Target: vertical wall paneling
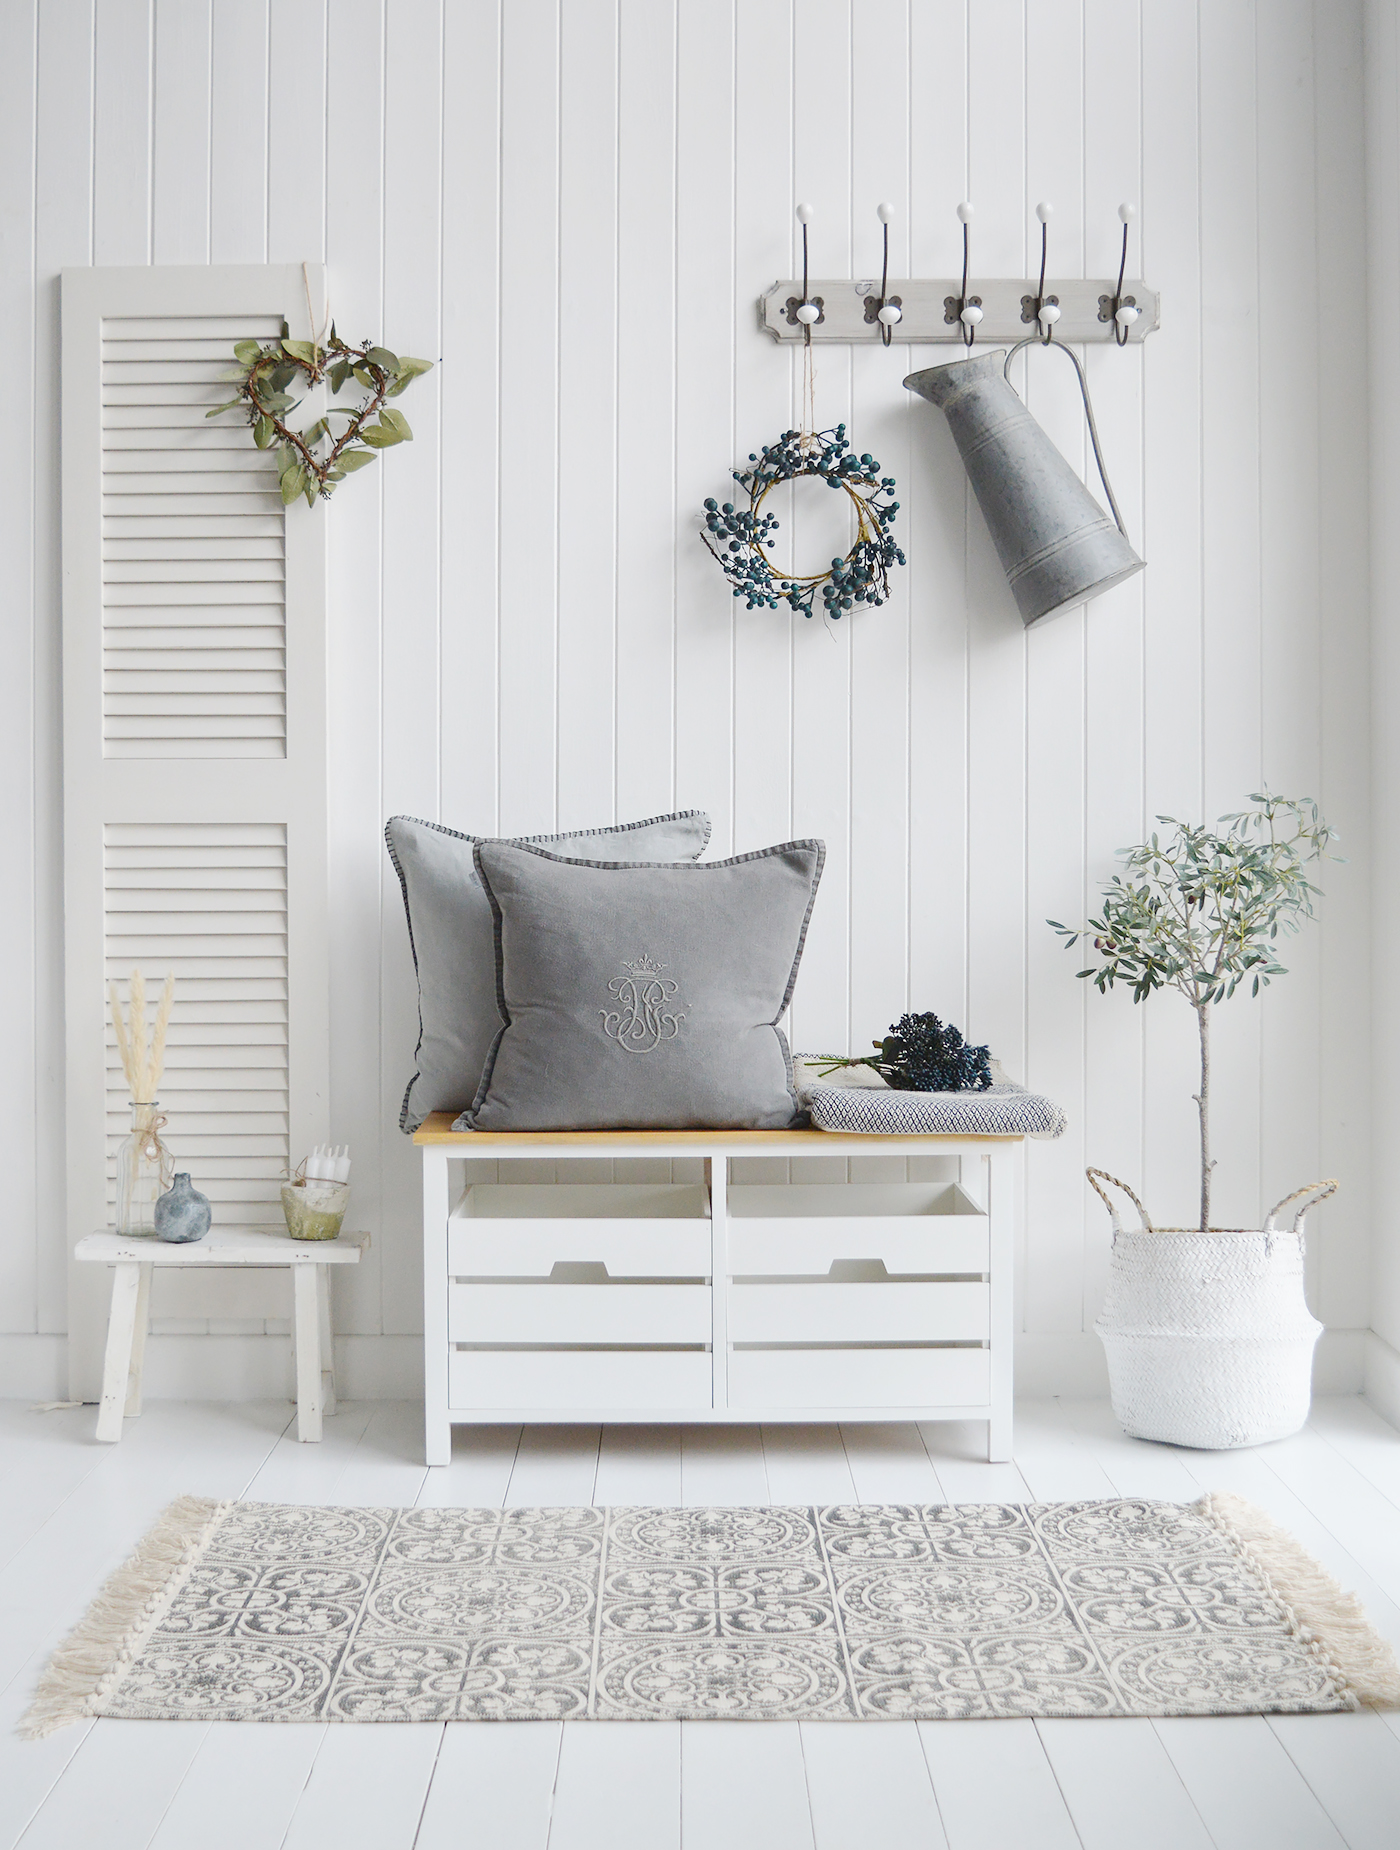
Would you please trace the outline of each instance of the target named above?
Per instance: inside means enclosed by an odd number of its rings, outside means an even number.
[[[1203,599],[1203,283],[1201,249],[1201,190],[1200,51],[1197,19],[1186,26],[1173,0],[1143,0],[1141,70],[1152,77],[1142,85],[1142,196],[1138,223],[1144,275],[1171,274],[1175,311],[1143,350],[1144,484],[1142,556],[1146,559],[1143,701],[1145,829],[1159,812],[1192,818],[1203,815],[1203,681],[1207,672]],[[1143,1179],[1156,1216],[1168,1224],[1192,1224],[1198,1196],[1194,1094],[1198,1081],[1194,1030],[1189,1011],[1160,995],[1144,1003]],[[1107,856],[1092,873],[1112,871]]]
[[[1156,583],[1155,562],[1147,551],[1143,486],[1143,348],[1087,347],[1083,356],[1111,478],[1134,545],[1149,562],[1149,571],[1095,600],[1085,615],[1084,869],[1077,871],[1079,916],[1085,915],[1098,878],[1113,866],[1114,850],[1141,838],[1144,822],[1143,636],[1145,600]],[[1121,79],[1121,71],[1141,68],[1140,15],[1109,0],[1084,0],[1084,227],[1086,267],[1091,274],[1115,274],[1122,241],[1117,209],[1125,201],[1140,208],[1130,227],[1130,253],[1136,266],[1142,262],[1142,89]],[[1083,1123],[1094,1137],[1084,1156],[1118,1176],[1143,1174],[1143,1011],[1121,990],[1108,997],[1084,993]],[[1101,1205],[1081,1180],[1085,1232],[1083,1323],[1089,1329],[1098,1311],[1108,1270],[1109,1230]],[[1057,983],[1062,990],[1080,962],[1056,940]],[[1086,454],[1086,477],[1097,494],[1092,458]],[[1049,932],[1032,914],[1031,928]]]
[[[397,885],[386,859],[382,830],[385,817],[380,664],[383,648],[382,501],[385,460],[360,472],[319,514],[326,519],[330,624],[328,647],[329,820],[330,924],[332,1120],[334,1140],[351,1144],[356,1217],[375,1230],[382,1225],[382,1150],[399,1139],[397,1116],[418,1026],[411,1010],[383,1022],[381,961],[393,960],[400,986],[409,955]],[[332,315],[346,338],[403,339],[383,320],[383,58],[385,25],[382,0],[339,0],[327,53],[327,92],[337,102],[326,122],[326,160],[337,181],[327,189],[326,256]],[[380,1292],[383,1254],[378,1241],[334,1283],[336,1328],[342,1335],[377,1335],[383,1325]],[[416,408],[409,393],[406,412],[412,422]]]
[[[254,1225],[277,1217],[279,1178],[326,1132],[328,1107],[324,528],[299,502],[285,513],[269,457],[204,415],[229,389],[219,380],[237,334],[274,335],[284,320],[302,339],[325,295],[321,266],[70,268],[63,292],[64,840],[69,1226],[73,1240],[110,1218],[112,1164],[128,1104],[106,1025],[106,984],[140,966],[152,990],[173,969],[178,983],[162,1095],[171,1141],[226,1221]],[[151,1315],[215,1329],[284,1313],[266,1278],[231,1286],[213,1281],[160,1279]],[[99,1374],[104,1280],[75,1265],[69,1278],[70,1392],[92,1399]]]
[[[935,1008],[1069,1108],[1071,1132],[1023,1158],[1022,1381],[1029,1390],[1093,1391],[1104,1377],[1092,1326],[1108,1261],[1102,1212],[1081,1181],[1086,1159],[1140,1181],[1160,1218],[1184,1220],[1195,1205],[1194,1038],[1183,1004],[1090,992],[1043,919],[1082,916],[1115,859],[1162,812],[1213,819],[1264,778],[1317,793],[1347,837],[1322,913],[1268,1001],[1221,1010],[1217,1078],[1221,1213],[1241,1221],[1313,1167],[1344,1179],[1311,1244],[1311,1299],[1337,1330],[1366,1323],[1368,1128],[1353,1099],[1385,970],[1370,963],[1366,370],[1334,315],[1367,275],[1361,29],[1384,62],[1394,0],[1140,0],[746,0],[703,8],[625,0],[29,0],[6,38],[0,328],[22,361],[0,519],[15,610],[0,729],[9,803],[0,943],[25,983],[5,1144],[15,1212],[0,1249],[7,1322],[51,1368],[67,1313],[57,271],[68,265],[324,263],[339,327],[442,362],[402,400],[416,435],[297,523],[327,543],[328,923],[312,948],[330,988],[331,1136],[354,1147],[355,1214],[375,1243],[336,1289],[351,1388],[412,1392],[417,1322],[416,1166],[395,1124],[416,1034],[411,957],[381,826],[398,809],[489,832],[586,825],[696,803],[714,815],[716,856],[817,833],[829,858],[791,1023],[799,1047],[864,1048],[903,1007]],[[754,297],[797,265],[796,201],[810,200],[815,273],[869,275],[879,267],[878,201],[891,200],[896,273],[956,274],[962,196],[974,200],[973,277],[1025,275],[1036,253],[1035,201],[1052,200],[1051,269],[1106,276],[1117,262],[1119,200],[1137,200],[1130,266],[1163,290],[1163,326],[1145,345],[1084,353],[1112,476],[1146,574],[1029,636],[1021,626],[942,415],[901,388],[903,373],[957,358],[950,347],[817,348],[817,411],[898,478],[900,569],[888,607],[827,622],[742,608],[700,545],[696,510],[744,458],[800,418],[800,356],[757,330]],[[185,686],[150,624],[112,620],[108,738],[147,747],[186,697],[219,695],[207,719],[275,749],[278,691],[265,623],[182,624],[238,654],[238,687]],[[1078,469],[1090,462],[1070,369],[1034,354],[1012,376]],[[797,564],[835,551],[837,496],[786,493],[779,548]],[[166,558],[108,557],[130,609],[197,612]],[[223,434],[174,423],[171,447],[213,464],[209,478],[257,473],[258,457]],[[1372,121],[1371,240],[1384,269],[1394,134]],[[113,476],[177,474],[112,423]],[[78,1091],[99,1130],[73,1174],[80,1204],[102,1151],[100,1099]],[[276,1306],[252,1284],[225,1326],[265,1327]],[[209,1328],[208,1303],[169,1299],[162,1327]],[[112,875],[172,876],[109,837]],[[287,837],[287,917],[307,863]],[[1368,107],[1397,109],[1377,64]]]
[[[212,45],[212,0],[154,0],[154,76],[152,110],[153,186],[152,260],[159,264],[190,264],[210,260],[210,64]]]
[[[60,307],[58,274],[63,265],[92,263],[94,20],[89,5],[43,4],[37,14],[35,173],[32,218],[35,319],[33,366],[36,394],[32,475],[35,509],[33,540],[34,601],[32,705],[34,845],[32,901],[36,922],[34,972],[37,1035],[34,1074],[34,1163],[40,1227],[38,1322],[40,1331],[65,1330],[68,1262],[64,1228],[66,1194],[63,1069],[63,845],[58,821],[63,809],[60,510]]]
[[[210,260],[216,263],[252,263],[268,259],[269,155],[269,84],[248,81],[250,66],[271,73],[273,50],[270,41],[269,0],[220,0],[213,10],[211,47],[210,182]],[[302,253],[320,250],[320,237],[299,248]],[[280,37],[275,56],[280,63],[286,56]],[[286,178],[286,165],[277,170]]]
[[[39,535],[36,480],[40,432],[51,406],[35,364],[39,336],[35,313],[47,315],[50,305],[35,290],[36,19],[17,20],[0,73],[0,167],[10,179],[0,195],[0,342],[17,360],[11,409],[11,447],[22,463],[0,501],[0,542],[7,560],[10,608],[8,672],[0,681],[0,772],[10,799],[0,811],[0,853],[12,874],[8,902],[0,910],[0,959],[17,986],[11,1021],[10,1070],[23,1076],[14,1093],[8,1144],[13,1203],[9,1237],[0,1242],[0,1300],[4,1330],[25,1337],[61,1327],[61,1319],[41,1321],[41,1228],[52,1223],[53,1203],[38,1201],[39,1120],[57,1101],[38,1092],[40,1031],[45,1030],[36,926],[42,901],[36,889],[40,834],[36,751],[42,715],[35,711],[42,664],[32,624],[20,624],[20,613],[36,604],[35,550]],[[43,1308],[58,1308],[49,1292]]]
[[[440,491],[442,440],[438,414],[441,368],[434,368],[401,403],[415,440],[383,459],[384,581],[393,588],[394,625],[385,632],[381,663],[385,765],[383,796],[390,810],[433,816],[440,806],[437,706],[432,694],[440,663],[440,596],[437,537],[443,512]],[[445,81],[441,63],[442,7],[437,0],[398,0],[386,10],[384,146],[384,331],[391,347],[431,359],[440,352],[441,161],[440,143]],[[421,1217],[416,1207],[417,1161],[401,1136],[385,1147],[381,1272],[382,1313],[387,1334],[408,1333],[421,1326]],[[384,1006],[391,1021],[412,1020],[416,988],[400,930],[384,966]],[[386,1073],[382,1112],[391,1122],[396,1118],[402,1081]]]

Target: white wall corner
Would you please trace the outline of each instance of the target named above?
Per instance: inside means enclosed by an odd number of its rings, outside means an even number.
[[[1365,1333],[1363,1390],[1365,1397],[1385,1419],[1400,1428],[1400,1352],[1373,1330]]]

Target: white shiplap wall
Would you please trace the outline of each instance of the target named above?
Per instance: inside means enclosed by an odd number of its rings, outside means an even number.
[[[1353,1082],[1367,1060],[1367,536],[1364,344],[1347,333],[1366,292],[1360,0],[572,0],[15,0],[0,81],[0,348],[9,360],[0,542],[6,556],[8,671],[0,680],[0,953],[12,979],[2,1125],[9,1206],[0,1238],[1,1385],[55,1379],[63,1315],[56,274],[61,265],[326,260],[338,325],[444,361],[410,396],[417,441],[341,491],[330,521],[333,1136],[355,1147],[356,1214],[375,1238],[338,1307],[356,1390],[411,1382],[420,1297],[413,1156],[393,1127],[413,1039],[412,965],[379,828],[398,809],[480,830],[547,830],[701,804],[715,816],[717,853],[817,832],[830,852],[794,1017],[799,1044],[862,1046],[905,1006],[935,1007],[1071,1109],[1070,1134],[1026,1155],[1021,1301],[1025,1384],[1073,1391],[1100,1380],[1092,1322],[1106,1267],[1105,1227],[1081,1179],[1086,1158],[1142,1183],[1162,1219],[1191,1210],[1191,1025],[1182,1008],[1087,994],[1043,919],[1079,916],[1112,857],[1162,810],[1213,817],[1260,784],[1318,793],[1347,837],[1348,865],[1329,870],[1327,912],[1264,1007],[1238,1002],[1218,1022],[1219,1205],[1235,1221],[1319,1172],[1345,1178],[1313,1257],[1313,1304],[1338,1333],[1366,1326],[1367,1124]],[[1025,274],[1036,199],[1054,201],[1052,270],[1111,273],[1120,198],[1138,200],[1142,274],[1163,293],[1163,328],[1141,350],[1091,350],[1089,373],[1116,486],[1149,571],[1119,591],[1026,637],[939,417],[898,383],[946,349],[820,350],[818,405],[899,478],[905,569],[892,605],[836,629],[735,606],[698,541],[694,511],[737,461],[796,416],[796,361],[755,331],[752,298],[794,265],[792,202],[810,199],[817,272],[852,275],[877,263],[877,200],[897,204],[891,267],[906,275],[954,272],[959,197],[975,199],[974,271]],[[1072,380],[1043,363],[1027,384],[1036,415],[1082,460]],[[221,1376],[188,1346],[170,1351],[168,1380],[258,1382],[247,1352]],[[1359,1381],[1359,1335],[1331,1343],[1333,1380]],[[823,547],[800,506],[786,532]]]

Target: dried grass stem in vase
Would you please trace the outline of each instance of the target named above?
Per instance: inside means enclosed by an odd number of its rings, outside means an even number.
[[[115,1214],[117,1231],[125,1236],[155,1234],[154,1202],[171,1184],[174,1161],[159,1135],[167,1120],[158,1110],[157,1094],[163,1073],[167,1033],[173,1006],[175,980],[173,972],[166,976],[155,1018],[148,1032],[145,978],[139,968],[131,971],[128,984],[128,1006],[124,1017],[116,982],[109,983],[109,1002],[118,1051],[131,1099],[132,1124],[117,1153]]]

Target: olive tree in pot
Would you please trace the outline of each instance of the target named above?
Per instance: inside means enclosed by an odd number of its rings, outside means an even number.
[[[1160,816],[1163,831],[1122,853],[1125,868],[1103,889],[1101,915],[1079,930],[1048,921],[1072,946],[1084,938],[1096,958],[1079,974],[1104,992],[1122,982],[1139,1003],[1157,989],[1174,988],[1194,1009],[1199,1037],[1200,1216],[1196,1229],[1157,1229],[1133,1190],[1101,1170],[1088,1170],[1089,1181],[1108,1207],[1114,1233],[1109,1285],[1096,1328],[1105,1345],[1115,1414],[1129,1434],[1206,1449],[1258,1444],[1298,1430],[1309,1414],[1312,1352],[1322,1327],[1308,1312],[1303,1291],[1303,1219],[1307,1209],[1336,1190],[1335,1180],[1300,1188],[1270,1211],[1261,1229],[1217,1229],[1210,1224],[1213,1159],[1210,1136],[1212,1010],[1248,983],[1253,994],[1286,971],[1276,957],[1279,934],[1298,931],[1319,892],[1305,873],[1336,838],[1312,801],[1281,798],[1266,791],[1250,796],[1255,808],[1220,818],[1220,832]],[[1122,1190],[1137,1210],[1141,1226],[1124,1230],[1104,1183]]]

